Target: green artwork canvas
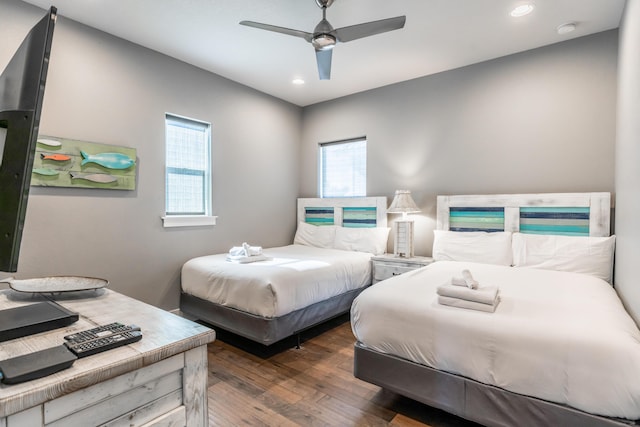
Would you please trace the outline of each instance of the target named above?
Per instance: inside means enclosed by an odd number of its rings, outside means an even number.
[[[135,190],[136,180],[136,149],[126,147],[65,139],[55,137],[39,136],[35,155],[31,185],[36,186],[113,189],[122,190]]]

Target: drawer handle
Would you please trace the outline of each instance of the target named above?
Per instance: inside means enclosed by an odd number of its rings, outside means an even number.
[[[403,273],[396,272],[392,272],[392,275],[394,276],[398,275],[400,275]]]

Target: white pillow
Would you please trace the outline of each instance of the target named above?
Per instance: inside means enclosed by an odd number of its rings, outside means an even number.
[[[434,239],[432,256],[435,261],[461,261],[512,266],[511,232],[459,232],[443,230],[434,230]]]
[[[337,249],[371,253],[375,255],[380,255],[386,252],[388,236],[390,229],[385,227],[361,228],[337,227],[335,237],[334,248]]]
[[[513,238],[513,253],[514,267],[530,267],[544,269],[575,272],[592,275],[611,283],[615,244],[615,236],[603,237],[545,235],[514,233]]]
[[[319,226],[303,222],[299,222],[297,230],[294,239],[294,244],[297,244],[322,248],[333,248],[336,230],[337,227],[333,225]]]

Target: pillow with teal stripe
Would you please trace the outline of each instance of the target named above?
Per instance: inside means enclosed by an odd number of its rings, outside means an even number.
[[[377,207],[343,207],[343,227],[352,228],[374,228],[377,224]]]

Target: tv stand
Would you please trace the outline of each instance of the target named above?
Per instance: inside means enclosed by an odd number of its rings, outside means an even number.
[[[3,342],[0,348],[0,360],[60,345],[64,340],[63,336],[117,321],[140,326],[144,337],[138,342],[78,360],[69,368],[39,379],[11,385],[0,384],[0,426],[24,425],[32,426],[95,425],[123,421],[137,425],[182,425],[207,427],[208,423],[207,404],[207,344],[215,339],[215,332],[208,328],[108,289],[78,293],[78,298],[67,295],[58,299],[57,303],[69,310],[79,314],[79,320],[71,325],[54,330]],[[45,300],[41,295],[35,295],[25,299],[24,295],[9,289],[0,291],[0,309],[12,308]]]

